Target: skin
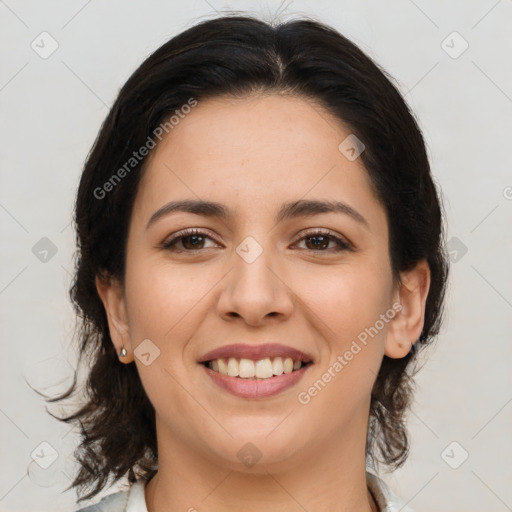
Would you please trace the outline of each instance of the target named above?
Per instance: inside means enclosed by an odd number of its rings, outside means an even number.
[[[421,333],[430,278],[428,266],[424,261],[394,281],[388,253],[389,235],[386,213],[374,193],[360,157],[350,162],[337,147],[351,133],[349,128],[309,99],[271,94],[261,94],[237,99],[221,97],[200,102],[152,152],[134,204],[127,245],[125,282],[97,279],[97,287],[107,312],[112,340],[119,354],[123,346],[128,351],[119,364],[135,362],[145,389],[156,410],[159,471],[145,488],[148,512],[200,510],[217,511],[305,510],[352,511],[377,510],[365,483],[365,450],[371,390],[384,354],[394,358],[404,357]],[[315,362],[298,384],[274,397],[256,400],[236,397],[216,386],[197,360],[213,348],[236,343],[260,344],[268,342],[282,343],[309,353]],[[325,373],[358,335],[398,302],[402,309],[306,406],[296,399]],[[350,205],[366,219],[368,226],[343,213],[325,213],[275,222],[275,215],[282,203],[301,199],[338,200]],[[146,228],[152,214],[171,200],[198,199],[221,202],[235,213],[227,220],[180,212],[164,216]],[[184,228],[200,228],[208,236],[193,254],[189,238],[176,244],[177,253],[160,245]],[[353,250],[335,251],[335,241],[316,247],[310,231],[325,229],[349,243]],[[249,264],[235,250],[248,235],[256,239],[264,252]],[[160,350],[160,355],[147,367],[134,354],[134,349],[147,338]],[[258,448],[262,459],[248,468],[236,453],[249,442]]]

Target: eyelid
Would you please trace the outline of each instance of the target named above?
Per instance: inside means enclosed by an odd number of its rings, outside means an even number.
[[[216,238],[211,234],[207,228],[195,228],[186,228],[174,233],[165,239],[160,245],[164,248],[177,241],[182,238],[195,235],[200,236],[204,236],[209,238],[218,244]],[[191,250],[186,252],[192,252]]]

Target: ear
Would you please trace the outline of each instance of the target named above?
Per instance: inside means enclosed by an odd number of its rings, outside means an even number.
[[[425,260],[420,260],[413,269],[400,273],[400,281],[395,292],[393,305],[400,304],[397,313],[390,323],[385,344],[385,355],[391,358],[403,358],[409,353],[414,343],[418,341],[424,326],[425,307],[430,285],[430,268]]]
[[[120,361],[127,364],[132,362],[134,359],[128,325],[123,287],[117,280],[111,277],[97,276],[95,280],[96,287],[99,295],[105,308],[108,320],[110,335],[117,354],[120,354],[123,347],[127,352],[126,356],[120,356]]]

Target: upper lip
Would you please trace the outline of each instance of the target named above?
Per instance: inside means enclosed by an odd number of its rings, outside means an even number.
[[[226,345],[212,350],[205,354],[199,359],[199,363],[203,363],[209,361],[222,358],[230,358],[258,360],[277,357],[291,357],[294,361],[311,362],[313,358],[308,354],[300,350],[280,344],[269,343],[267,344],[252,345],[244,344],[238,344]]]

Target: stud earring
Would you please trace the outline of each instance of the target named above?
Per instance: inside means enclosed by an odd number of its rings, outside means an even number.
[[[120,357],[125,357],[127,355],[127,351],[124,346],[123,348],[122,346],[122,348],[119,354],[117,355]]]

